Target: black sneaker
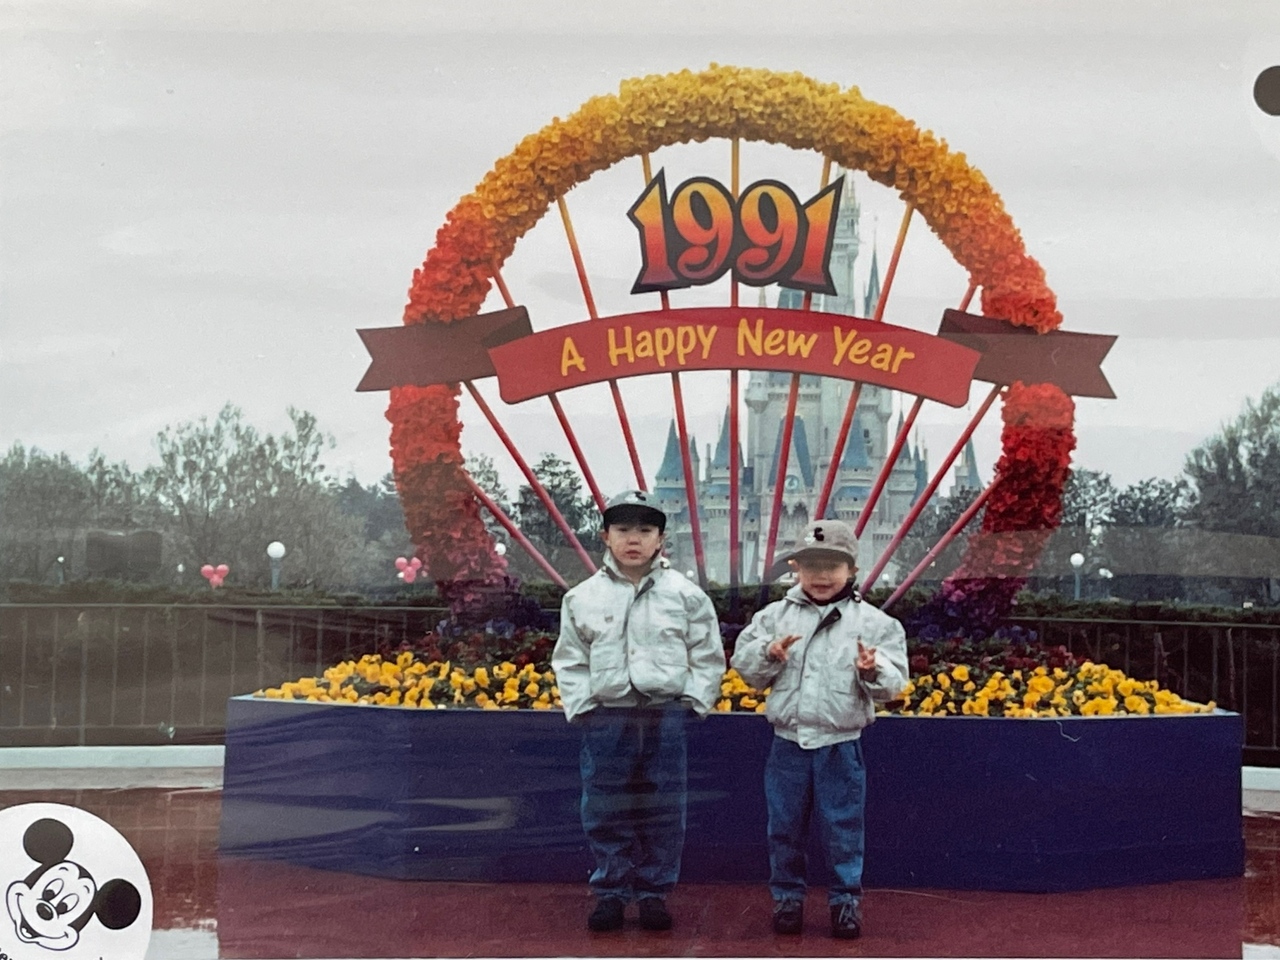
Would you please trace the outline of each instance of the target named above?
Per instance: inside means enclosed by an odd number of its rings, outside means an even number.
[[[587,920],[588,929],[595,932],[608,932],[622,929],[624,922],[625,903],[620,897],[601,897]]]
[[[861,932],[861,918],[858,906],[852,903],[831,904],[830,911],[832,936],[839,939],[854,939],[859,937]]]
[[[785,935],[799,935],[803,929],[803,902],[799,900],[787,899],[776,902],[774,906],[772,925],[775,933]]]
[[[662,931],[670,930],[672,926],[672,918],[663,900],[658,897],[644,897],[639,900],[639,923],[645,930]]]

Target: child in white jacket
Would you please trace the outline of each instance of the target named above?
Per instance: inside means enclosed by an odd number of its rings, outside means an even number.
[[[798,935],[803,928],[808,823],[816,819],[836,882],[828,891],[832,936],[851,939],[860,935],[864,839],[865,771],[859,734],[874,718],[876,705],[891,700],[906,686],[908,671],[904,630],[899,622],[861,600],[852,583],[856,571],[857,541],[848,525],[833,519],[810,523],[802,547],[789,558],[799,582],[784,598],[761,609],[739,636],[732,663],[749,685],[770,689],[766,713],[775,733],[765,772],[774,932]]]
[[[660,558],[666,519],[650,493],[631,490],[611,499],[604,514],[605,558],[600,570],[565,594],[561,612],[561,632],[551,660],[567,719],[582,729],[582,822],[597,864],[589,882],[597,901],[587,926],[597,932],[621,929],[626,902],[638,898],[640,924],[647,929],[666,930],[673,924],[664,900],[678,879],[684,839],[687,798],[686,723],[692,712],[704,717],[714,706],[724,674],[725,656],[714,606],[703,591]]]

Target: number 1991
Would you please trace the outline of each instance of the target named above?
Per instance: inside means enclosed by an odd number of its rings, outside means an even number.
[[[760,180],[747,187],[736,201],[721,183],[702,176],[683,181],[668,198],[664,170],[659,172],[627,213],[640,232],[642,267],[631,293],[651,292],[711,283],[730,271],[736,281],[753,286],[772,284],[828,295],[837,293],[828,269],[843,181],[841,177],[802,205],[791,188],[776,180]]]

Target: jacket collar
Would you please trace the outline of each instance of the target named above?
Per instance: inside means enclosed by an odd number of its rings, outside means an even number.
[[[817,606],[804,592],[798,583],[788,590],[784,597],[786,601],[804,606],[815,607]],[[862,597],[855,585],[850,596],[835,602],[838,604],[846,602],[861,603]]]
[[[600,570],[603,574],[616,581],[631,584],[632,582],[621,570],[611,552],[606,548]],[[656,581],[671,566],[666,557],[659,555],[652,563],[648,571],[635,586],[642,587],[646,579]]]

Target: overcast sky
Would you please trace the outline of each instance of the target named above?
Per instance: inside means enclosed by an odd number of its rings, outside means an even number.
[[[1109,471],[1121,482],[1178,472],[1187,451],[1280,376],[1280,119],[1266,118],[1251,101],[1252,78],[1280,59],[1280,3],[902,2],[532,3],[147,2],[0,2],[0,446],[18,441],[82,458],[95,446],[139,468],[153,458],[152,438],[161,427],[237,404],[263,429],[283,428],[288,404],[312,410],[338,441],[329,462],[369,483],[389,469],[385,395],[353,392],[368,361],[354,329],[398,323],[409,282],[449,209],[522,137],[631,76],[724,63],[792,70],[859,89],[942,136],[991,179],[1057,294],[1070,329],[1121,335],[1104,367],[1120,398],[1079,403],[1077,464]],[[624,212],[643,186],[639,161],[628,161],[577,189],[568,197],[602,313],[626,312],[648,302],[626,294],[638,266],[638,244]],[[519,244],[505,274],[537,327],[586,319],[559,221],[549,217]],[[930,329],[963,292],[967,278],[918,220],[909,237],[886,320]],[[616,421],[603,386],[564,398],[605,487],[628,482]],[[624,386],[651,474],[671,415],[669,385],[657,378]],[[761,146],[744,152],[743,181],[779,175],[806,197],[818,186],[818,157]],[[542,450],[568,451],[544,400],[498,410],[532,460]],[[903,207],[897,195],[860,179],[864,219],[863,277],[873,238],[886,257]],[[718,143],[660,152],[653,160],[676,180],[699,173],[728,179],[728,147]],[[727,378],[708,374],[689,378],[692,426],[701,443],[714,442]],[[928,404],[921,433],[936,460],[968,414]],[[465,406],[464,449],[495,454],[509,480],[516,477],[488,428]],[[984,478],[999,452],[997,416],[977,436]],[[723,289],[679,294],[678,303],[723,302]]]

